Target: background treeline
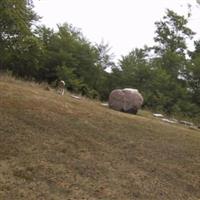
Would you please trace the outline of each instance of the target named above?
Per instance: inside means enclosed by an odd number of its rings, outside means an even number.
[[[66,88],[70,91],[80,93],[91,98],[98,98],[101,100],[107,100],[109,94],[112,89],[129,87],[138,89],[143,94],[145,101],[144,107],[153,110],[164,112],[170,114],[178,114],[198,119],[200,116],[200,41],[194,41],[194,51],[188,51],[187,42],[192,40],[195,33],[187,26],[191,13],[188,13],[187,17],[179,15],[171,10],[166,10],[166,13],[161,20],[155,23],[156,27],[154,40],[156,45],[152,47],[146,46],[140,49],[133,49],[129,54],[122,57],[117,64],[113,62],[113,57],[109,50],[109,45],[102,42],[101,44],[93,44],[82,34],[80,30],[66,23],[58,26],[56,31],[45,26],[35,26],[39,18],[33,10],[33,2],[25,0],[0,0],[0,69],[2,72],[9,71],[14,75],[29,80],[34,80],[38,82],[47,82],[55,86],[57,80],[63,79],[66,83]],[[105,70],[109,68],[111,72]]]

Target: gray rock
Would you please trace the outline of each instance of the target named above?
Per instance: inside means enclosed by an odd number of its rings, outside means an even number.
[[[109,98],[109,107],[115,110],[120,111],[121,111],[129,113],[137,114],[138,109],[140,109],[143,103],[143,98],[142,96],[137,89],[127,88],[123,89],[116,89],[111,92]]]

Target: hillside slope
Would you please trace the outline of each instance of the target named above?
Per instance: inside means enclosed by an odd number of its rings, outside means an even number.
[[[38,85],[14,80],[10,78],[0,77],[0,199],[10,200],[79,200],[83,199],[94,200],[100,199],[107,200],[132,200],[136,199],[149,200],[200,200],[200,132],[175,125],[169,125],[154,119],[145,117],[140,113],[136,116],[111,110],[100,105],[100,103],[83,99],[79,100],[71,97],[68,93],[63,96],[59,96],[53,90],[49,91]]]

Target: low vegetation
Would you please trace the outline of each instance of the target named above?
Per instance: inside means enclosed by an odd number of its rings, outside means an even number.
[[[101,199],[106,200],[136,200],[161,200],[200,200],[200,130],[192,130],[180,124],[168,124],[163,121],[153,118],[151,112],[139,111],[138,115],[131,115],[112,110],[93,99],[107,100],[111,90],[119,88],[134,88],[139,90],[144,98],[144,108],[160,112],[170,117],[177,116],[181,119],[191,119],[199,126],[200,118],[200,40],[193,41],[194,32],[187,26],[192,14],[192,5],[188,5],[188,12],[184,17],[171,10],[167,9],[163,18],[155,23],[155,45],[150,47],[146,46],[140,49],[135,48],[127,55],[123,56],[118,60],[117,64],[113,62],[113,56],[109,51],[109,45],[102,42],[98,44],[93,44],[81,33],[80,29],[66,23],[59,25],[56,31],[43,25],[35,25],[39,18],[33,9],[33,0],[1,0],[0,5],[0,199],[7,200],[78,200],[82,199],[93,200]],[[61,96],[54,89],[57,82],[61,79],[65,81],[68,92]],[[188,51],[188,41],[194,42],[194,51]],[[74,97],[70,92],[82,94],[81,98]],[[14,75],[17,79],[3,75],[5,72]]]
[[[130,200],[134,199],[171,200],[200,200],[200,132],[196,130],[191,130],[180,125],[167,124],[151,117],[149,113],[140,110],[137,116],[114,111],[102,105],[97,101],[92,101],[82,97],[79,99],[73,98],[69,92],[62,96],[58,95],[53,89],[45,90],[46,86],[17,80],[3,76],[0,81],[0,200],[34,200],[38,199],[67,200],[83,199],[94,200],[100,199],[107,200]]]
[[[154,45],[141,48],[137,48],[133,46],[128,54],[121,56],[118,61],[114,62],[114,57],[110,50],[109,44],[104,43],[103,41],[99,44],[94,44],[87,39],[80,29],[67,23],[59,24],[56,30],[38,23],[39,16],[34,11],[33,1],[29,0],[1,0],[0,7],[0,73],[3,71],[9,71],[15,76],[29,80],[34,80],[38,82],[47,82],[53,86],[61,79],[66,82],[66,89],[72,92],[77,92],[90,98],[107,100],[110,93],[113,89],[134,88],[139,90],[144,97],[144,108],[165,113],[169,115],[179,115],[182,117],[192,118],[200,124],[200,40],[193,38],[195,34],[188,25],[192,15],[194,3],[188,4],[188,12],[184,15],[180,15],[172,10],[166,9],[163,18],[155,22],[155,26]],[[193,50],[189,50],[188,45],[194,43]],[[138,26],[133,28],[137,30]]]

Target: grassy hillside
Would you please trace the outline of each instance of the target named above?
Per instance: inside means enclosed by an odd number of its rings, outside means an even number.
[[[87,200],[95,200],[99,199],[106,200],[133,200],[137,199],[146,200],[200,200],[200,132],[188,129],[178,125],[171,125],[149,117],[145,117],[142,111],[136,116],[114,111],[102,106],[99,102],[90,101],[84,98],[80,100],[73,98],[68,94],[61,96],[57,95],[54,90],[47,91],[41,86],[31,83],[27,83],[2,76],[0,80],[0,200],[7,200]]]

